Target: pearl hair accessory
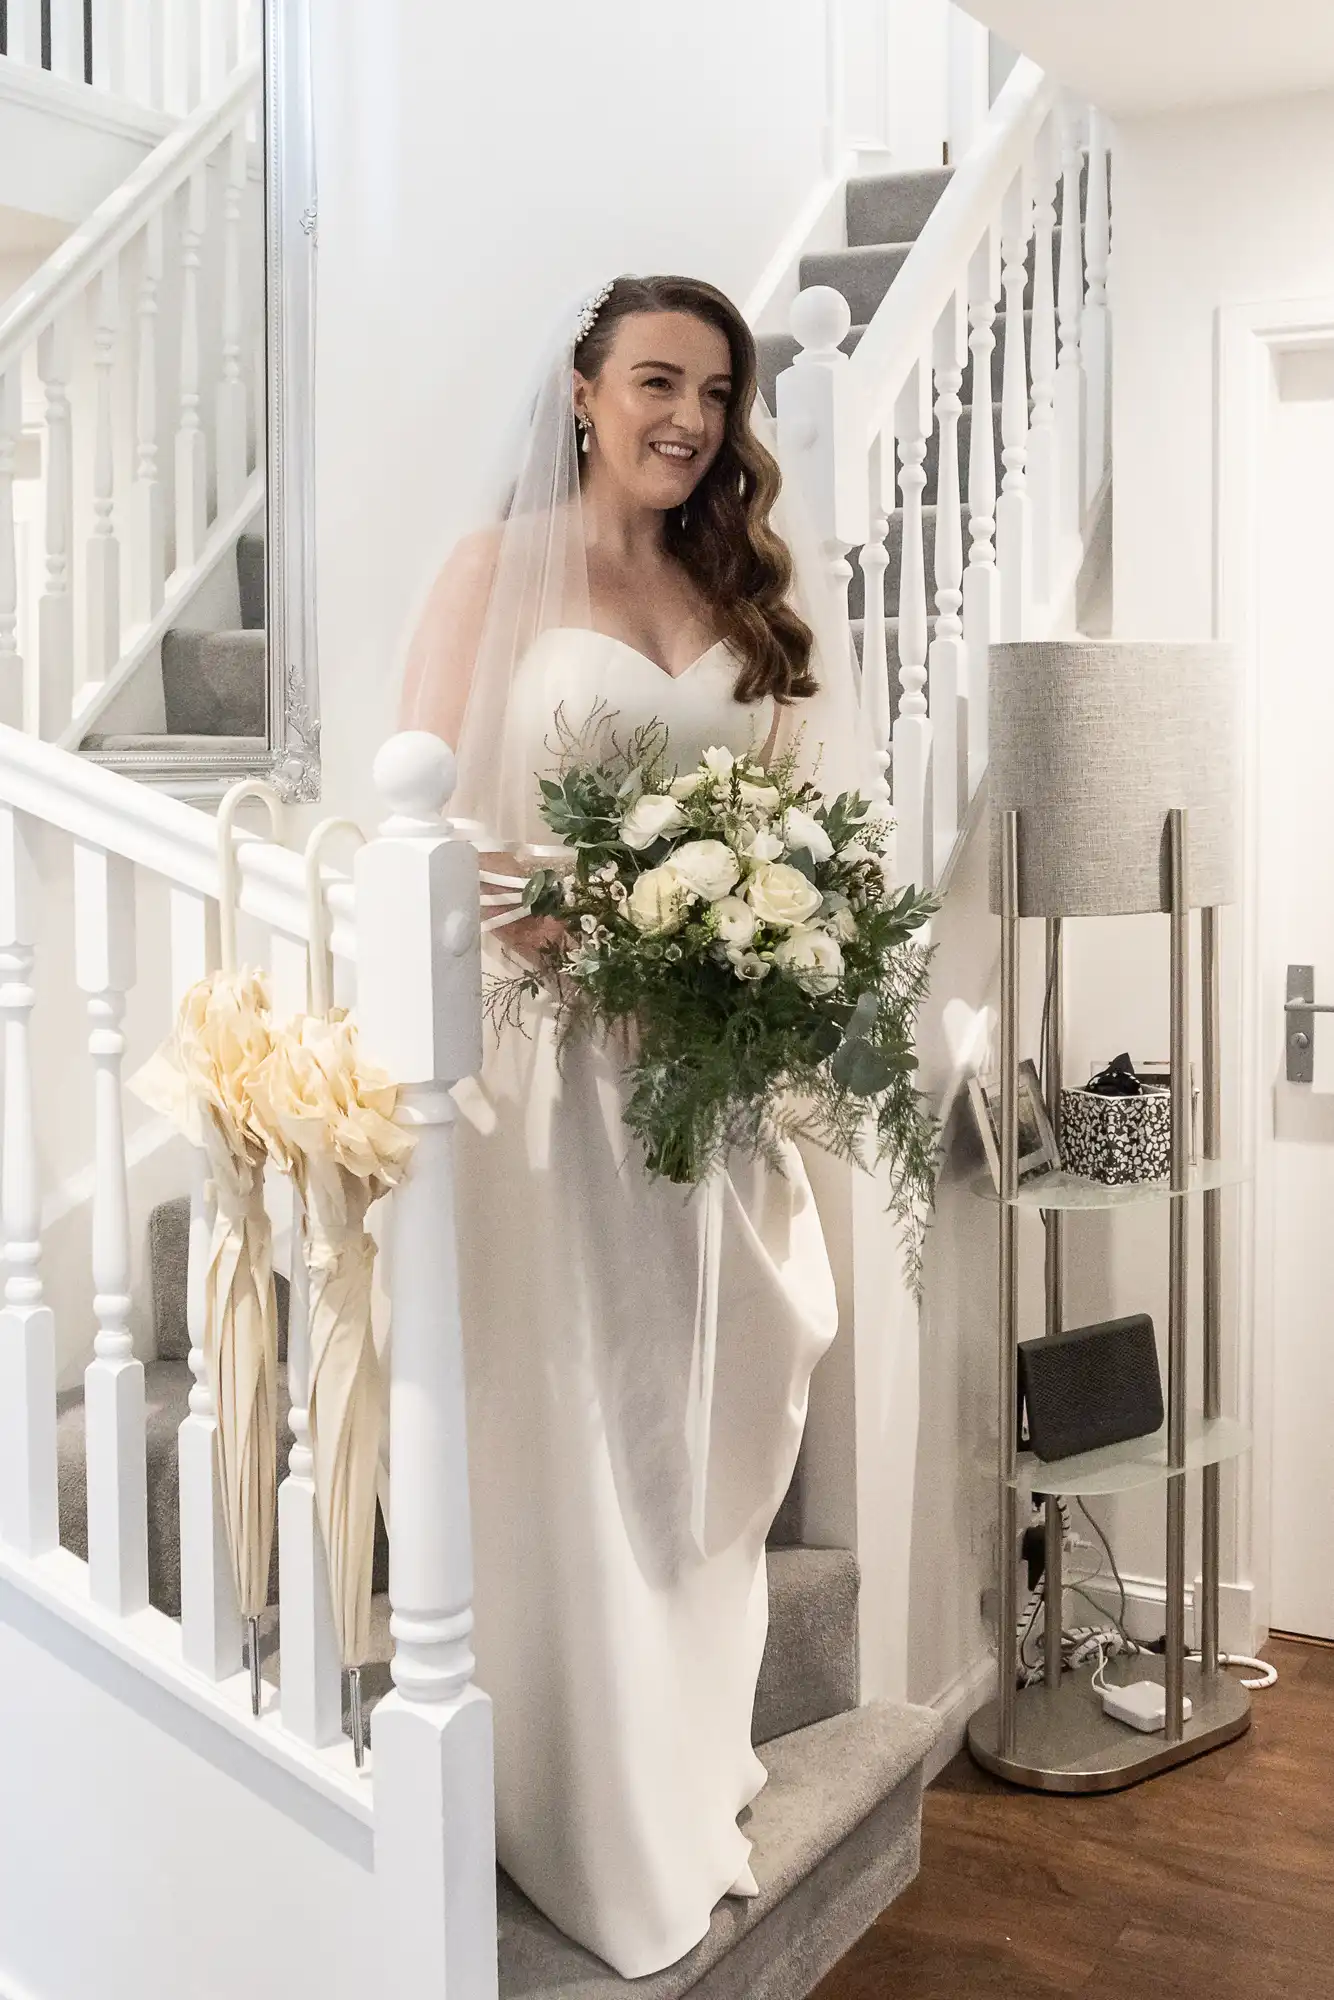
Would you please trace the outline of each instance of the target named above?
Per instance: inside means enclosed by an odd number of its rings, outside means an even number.
[[[575,321],[574,333],[576,346],[584,339],[591,330],[602,306],[610,295],[614,287],[615,279],[609,281],[586,300]]]

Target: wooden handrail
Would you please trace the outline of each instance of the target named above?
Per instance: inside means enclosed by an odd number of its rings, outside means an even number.
[[[217,97],[191,114],[145,158],[14,294],[0,322],[0,376],[6,372],[67,307],[81,297],[113,256],[118,253],[235,128],[238,118],[261,97],[261,69],[258,56],[239,65]]]

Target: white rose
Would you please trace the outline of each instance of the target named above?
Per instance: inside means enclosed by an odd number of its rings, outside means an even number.
[[[816,995],[828,994],[836,987],[843,971],[843,959],[839,943],[825,931],[799,924],[775,948],[772,961],[805,990]]]
[[[804,924],[818,909],[822,901],[821,893],[798,869],[777,861],[763,861],[754,868],[747,882],[745,894],[758,920],[763,923],[785,928]]]
[[[688,902],[688,892],[673,868],[668,864],[644,871],[636,880],[628,902],[628,912],[631,922],[642,932],[669,932],[678,928],[684,919]]]
[[[706,781],[707,773],[696,770],[677,777],[671,783],[668,788],[672,797],[679,800],[689,798]]]
[[[685,842],[672,853],[671,866],[690,891],[709,902],[726,897],[738,881],[741,870],[735,854],[724,842],[712,839],[699,839]]]
[[[823,926],[830,934],[844,942],[852,941],[857,936],[857,924],[849,908],[836,908],[823,919]]]
[[[779,801],[779,791],[772,785],[741,780],[738,786],[740,801],[745,805],[768,813],[776,807]]]
[[[833,853],[833,845],[824,828],[811,816],[793,805],[783,815],[782,828],[788,849],[805,849],[817,864],[829,860]]]
[[[714,903],[714,913],[717,919],[719,937],[729,946],[743,949],[750,944],[757,928],[757,919],[747,903],[741,897],[728,895]]]
[[[740,851],[753,863],[776,861],[784,850],[783,840],[765,824],[760,827],[747,839],[742,842]]]
[[[644,793],[632,806],[622,822],[621,837],[625,845],[636,851],[646,849],[662,836],[680,830],[687,822],[676,799],[663,794]]]
[[[732,945],[727,952],[727,956],[737,978],[750,983],[765,978],[771,969],[771,964],[754,952]]]
[[[701,762],[714,777],[725,779],[730,778],[736,760],[732,752],[726,747],[713,746],[705,750]]]

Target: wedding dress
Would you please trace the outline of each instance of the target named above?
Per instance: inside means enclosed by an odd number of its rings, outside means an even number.
[[[494,1700],[498,1859],[527,1896],[560,1928],[629,1978],[672,1964],[704,1936],[717,1900],[747,1880],[749,1843],[736,1818],[766,1782],[750,1742],[751,1709],[768,1625],[764,1539],[794,1471],[812,1369],[836,1332],[835,1287],[811,1191],[795,1147],[785,1147],[785,1174],[736,1158],[724,1184],[717,1351],[702,1549],[692,1530],[687,1415],[700,1274],[700,1193],[649,1178],[621,1118],[621,1068],[614,1048],[581,1036],[558,1053],[546,998],[525,1001],[523,1024],[489,1031],[482,1077],[460,1091],[458,1228],[467,1385],[478,1682]],[[586,629],[557,625],[543,630],[519,663],[508,697],[521,763],[533,774],[552,769],[554,717],[583,718],[601,701],[619,737],[655,718],[667,726],[673,760],[686,769],[712,744],[742,751],[766,740],[774,706],[735,701],[736,658],[721,641],[674,678],[624,641]],[[514,971],[498,930],[487,941],[492,970]]]

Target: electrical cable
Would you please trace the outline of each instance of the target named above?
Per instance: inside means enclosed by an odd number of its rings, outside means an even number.
[[[1118,1588],[1119,1596],[1119,1614],[1117,1620],[1118,1626],[1124,1637],[1124,1627],[1127,1602],[1125,1586],[1117,1565],[1110,1543],[1105,1533],[1090,1511],[1082,1498],[1077,1498],[1077,1504],[1098,1538],[1105,1552]]]

